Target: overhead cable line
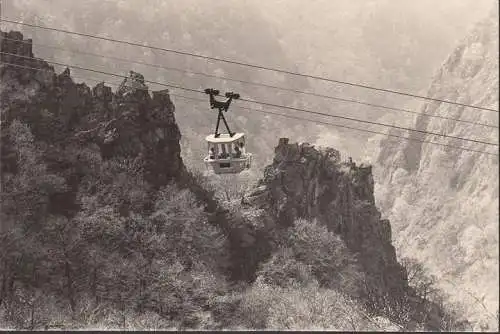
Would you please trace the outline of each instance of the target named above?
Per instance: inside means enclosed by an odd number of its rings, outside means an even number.
[[[330,114],[306,109],[280,105],[271,103],[240,98],[241,101],[260,104],[262,105],[286,109],[302,112],[305,112],[318,115],[330,117],[343,119],[353,121],[394,128],[396,129],[409,131],[432,135],[440,136],[450,138],[468,141],[495,146],[499,146],[499,143],[494,143],[473,139],[469,139],[456,136],[421,130],[383,123],[378,122],[374,121],[362,120],[345,116],[335,115]]]
[[[440,143],[435,142],[426,140],[422,140],[414,138],[410,138],[402,136],[375,131],[366,129],[362,129],[354,127],[316,120],[295,116],[291,115],[287,115],[265,110],[262,110],[241,106],[236,105],[231,108],[237,108],[242,109],[268,114],[280,116],[287,118],[298,120],[302,120],[319,124],[324,125],[343,128],[364,132],[386,136],[399,138],[410,141],[414,141],[449,147],[456,149],[486,154],[494,156],[499,156],[496,154],[484,151],[471,149],[459,146]],[[185,99],[206,103],[206,101],[202,99],[190,97],[173,93],[170,93],[171,96],[179,97]]]
[[[332,123],[316,120],[294,116],[277,113],[270,111],[263,110],[242,106],[235,105],[233,108],[248,110],[266,114],[274,115],[292,119],[301,120],[329,126],[337,127],[375,134],[398,138],[405,140],[431,144],[445,147],[449,147],[454,149],[473,152],[495,156],[500,156],[494,153],[478,150],[467,148],[460,146],[440,143],[432,141],[406,137],[393,134],[370,130]],[[119,88],[120,84],[78,76],[71,76],[75,79],[78,78],[85,80],[108,84]],[[189,100],[206,103],[206,99],[195,98],[169,92],[169,95]],[[1,62],[7,65],[20,68],[42,71],[48,71],[53,73],[51,70],[40,68],[29,67],[11,63]],[[137,87],[132,87],[135,89],[149,91],[149,89]]]
[[[197,75],[224,80],[236,82],[291,92],[306,95],[314,96],[343,102],[347,102],[395,111],[399,111],[423,116],[427,117],[443,119],[464,123],[493,128],[499,128],[498,126],[479,122],[464,120],[457,118],[421,113],[406,109],[387,106],[349,99],[303,91],[289,88],[266,84],[250,81],[230,78],[228,77],[208,74],[203,72],[199,72],[181,69],[181,68],[159,65],[117,57],[70,49],[62,47],[38,43],[32,43],[9,38],[4,38],[4,39],[43,47],[57,50],[66,51],[76,54],[86,55],[96,57],[114,60],[156,68],[184,73],[188,74]]]
[[[464,138],[456,136],[409,128],[388,124],[365,120],[358,119],[345,116],[334,115],[305,109],[287,106],[252,100],[240,98],[241,101],[260,104],[262,105],[308,113],[329,117],[336,118],[358,122],[376,125],[389,127],[401,130],[405,130],[414,132],[445,137],[494,146],[499,146],[499,144],[473,139]],[[126,76],[109,72],[86,68],[84,67],[51,61],[45,61],[45,62],[57,65],[75,68],[76,69],[84,70],[96,73],[118,77],[125,78],[129,78]],[[177,89],[204,94],[206,93],[200,90],[188,88],[176,85],[157,82],[149,80],[144,80],[147,82]],[[34,58],[27,56],[22,56],[15,54],[3,52],[0,52],[0,54],[4,54],[14,56],[20,58],[30,59],[33,60]],[[219,94],[218,96],[223,96]]]
[[[408,93],[361,84],[344,81],[313,75],[259,65],[209,56],[183,51],[178,50],[146,45],[138,43],[100,36],[61,29],[32,24],[16,21],[4,19],[0,19],[0,21],[42,29],[91,38],[133,46],[146,48],[188,56],[208,60],[216,61],[243,66],[291,75],[304,77],[312,79],[362,88],[389,93],[405,96],[437,102],[450,104],[487,111],[498,112],[498,110],[484,107],[470,105],[452,101],[422,96],[414,94]]]

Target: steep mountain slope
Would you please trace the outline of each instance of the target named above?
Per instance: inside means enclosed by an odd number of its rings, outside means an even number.
[[[445,0],[437,2],[432,0],[415,1],[409,0],[392,1],[388,0],[359,1],[341,0],[309,0],[306,6],[302,0],[272,0],[258,5],[262,14],[274,27],[282,47],[297,63],[301,71],[331,78],[425,95],[427,87],[433,75],[449,51],[466,32],[472,24],[485,15],[491,5],[492,0]],[[421,105],[411,105],[412,99],[392,94],[381,93],[359,88],[310,80],[312,92],[412,110],[417,110]],[[375,120],[388,115],[396,117],[398,123],[413,119],[411,114],[321,98],[302,96],[302,100],[314,110],[364,119]],[[356,159],[364,158],[365,142],[372,136],[364,132],[326,126],[319,130],[320,141],[310,143],[334,147]],[[363,124],[335,119],[329,121],[356,127],[366,128]],[[378,131],[384,128],[372,127]]]
[[[247,245],[251,250],[247,253],[263,257],[270,252],[274,254],[268,262],[285,261],[277,250],[300,248],[301,239],[286,237],[291,229],[305,229],[309,239],[315,239],[313,234],[296,221],[307,221],[312,225],[322,226],[322,232],[326,237],[330,234],[341,240],[352,257],[343,258],[342,251],[336,250],[340,276],[329,274],[328,267],[314,271],[319,282],[333,280],[334,285],[356,296],[372,313],[389,317],[393,321],[407,325],[412,322],[424,324],[424,328],[431,329],[443,328],[447,314],[440,305],[430,303],[421,297],[418,292],[409,287],[406,268],[398,263],[395,250],[392,244],[391,227],[388,220],[383,219],[375,204],[372,170],[370,165],[357,165],[352,162],[342,162],[338,151],[331,148],[317,148],[307,143],[288,143],[288,138],[282,138],[276,148],[273,163],[265,168],[264,175],[257,187],[243,198],[239,215],[248,221],[246,235]],[[313,264],[322,263],[323,252],[331,252],[319,240],[314,243],[317,254]],[[295,250],[295,260],[304,260],[303,250]],[[247,257],[241,261],[248,264],[252,261]],[[329,244],[334,247],[335,242],[331,240]],[[291,274],[285,270],[283,276]]]
[[[496,327],[494,314],[498,309],[498,214],[498,157],[441,147],[429,144],[404,141],[399,142],[382,137],[379,143],[376,196],[382,211],[393,224],[396,248],[401,255],[415,257],[425,263],[438,277],[442,286],[457,300],[463,302],[471,318],[488,320]],[[428,92],[428,96],[498,109],[498,6],[490,16],[479,24],[449,57],[437,74]],[[474,125],[419,116],[412,126],[419,129],[494,142],[498,142],[498,130]],[[490,124],[498,123],[498,113],[464,108],[443,103],[429,102],[422,107],[421,113],[436,114]],[[456,140],[410,134],[410,136],[497,153],[497,147],[467,143]],[[482,306],[483,302],[488,311]]]
[[[445,0],[437,2],[430,0],[417,1],[401,0],[396,2],[388,0],[359,1],[339,0],[334,2],[327,0],[309,0],[305,6],[302,0],[272,0],[259,5],[263,16],[274,26],[282,46],[298,63],[303,72],[384,87],[415,92],[425,89],[435,70],[459,37],[464,35],[469,26],[485,14],[491,4],[491,0]],[[406,98],[388,94],[378,94],[367,90],[320,82],[310,81],[315,92],[329,92],[335,96],[340,92],[345,96],[396,106],[406,102]],[[388,111],[356,105],[326,100],[324,106],[336,111],[344,111],[369,119],[377,119]]]
[[[408,287],[406,270],[397,262],[388,220],[381,220],[374,203],[371,167],[339,163],[338,152],[332,149],[318,150],[310,146],[279,142],[273,164],[268,166],[260,186],[241,203],[223,207],[194,175],[187,171],[180,156],[180,133],[168,91],[147,92],[142,75],[132,72],[115,94],[103,83],[91,88],[84,84],[75,84],[68,68],[59,75],[43,60],[34,57],[29,41],[20,32],[11,32],[0,35],[1,55],[1,176],[2,180],[0,234],[0,320],[9,326],[23,329],[100,327],[130,329],[173,328],[177,329],[266,328],[333,328],[341,331],[394,327],[376,316],[389,318],[400,327],[438,329],[463,328],[463,324],[444,321],[450,316],[441,306],[422,299],[415,290]],[[26,69],[22,66],[35,66],[43,70]]]

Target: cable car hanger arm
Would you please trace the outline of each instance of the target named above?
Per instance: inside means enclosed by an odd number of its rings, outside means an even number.
[[[219,95],[219,90],[208,88],[203,91],[209,95],[211,109],[218,109],[218,115],[215,132],[214,136],[217,138],[221,135],[218,133],[220,121],[222,119],[230,136],[233,137],[235,133],[231,131],[227,122],[222,112],[222,111],[227,112],[231,102],[233,98],[235,99],[239,99],[240,95],[236,93],[230,92],[226,92],[225,96],[228,98],[226,101],[219,101],[215,99],[215,96]]]

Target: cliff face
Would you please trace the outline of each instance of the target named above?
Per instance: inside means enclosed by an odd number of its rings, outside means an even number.
[[[368,285],[377,289],[378,293],[389,293],[394,297],[400,295],[406,286],[406,272],[397,262],[394,248],[391,243],[391,229],[389,221],[381,219],[381,215],[375,206],[372,167],[365,165],[357,166],[353,163],[341,163],[338,151],[331,149],[317,149],[307,143],[290,145],[284,137],[275,150],[274,162],[265,169],[264,178],[260,180],[257,188],[244,199],[245,205],[263,210],[272,216],[278,225],[283,227],[290,226],[296,218],[315,219],[330,230],[341,236],[347,247],[354,253],[366,274]]]
[[[185,173],[185,168],[181,158],[179,141],[181,137],[174,115],[175,108],[168,95],[168,91],[153,92],[151,97],[137,74],[132,72],[130,78],[123,81],[122,88],[116,95],[102,83],[92,89],[84,84],[76,84],[71,77],[69,68],[59,75],[55,74],[53,67],[42,60],[34,58],[30,39],[23,42],[23,35],[18,32],[2,32],[0,41],[2,50],[0,72],[2,80],[0,86],[0,98],[2,105],[2,126],[8,126],[13,119],[17,119],[29,125],[36,140],[53,143],[59,143],[64,146],[98,145],[103,159],[114,157],[136,158],[138,163],[143,165],[145,178],[152,184],[158,186],[165,185],[171,178],[182,178]]]
[[[395,244],[400,254],[416,258],[427,265],[439,279],[440,283],[454,299],[464,304],[472,320],[491,318],[491,314],[498,310],[498,157],[441,147],[431,144],[402,141],[398,144],[381,138],[377,164],[377,203],[393,224]],[[452,53],[437,73],[427,96],[491,108],[498,109],[498,6],[490,16],[478,24],[470,34]],[[498,129],[488,128],[475,125],[419,116],[412,126],[418,129],[493,142],[498,142]],[[498,124],[498,113],[466,108],[433,102],[423,104],[422,112],[490,124]],[[456,140],[418,136],[418,138],[496,153],[498,148],[485,145],[467,143]],[[488,312],[481,305],[482,298]]]

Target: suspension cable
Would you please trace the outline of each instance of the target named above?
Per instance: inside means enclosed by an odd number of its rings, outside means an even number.
[[[464,147],[436,142],[432,141],[406,137],[388,133],[359,128],[333,123],[316,120],[295,116],[277,113],[270,111],[235,105],[233,108],[248,110],[266,114],[279,116],[287,118],[306,121],[324,125],[342,128],[391,137],[398,138],[405,140],[431,144],[445,147],[449,147],[458,150],[474,152],[494,156],[499,156],[498,154]],[[30,67],[16,64],[7,63],[3,62],[4,64],[15,67],[28,69],[42,71],[46,71],[56,74],[51,70],[47,69]],[[74,78],[78,78],[85,80],[108,84],[114,86],[119,87],[121,84],[108,82],[101,80],[94,79],[78,76],[71,76]],[[170,96],[174,96],[189,100],[206,103],[206,100],[168,92]],[[150,91],[147,88],[133,87],[135,89]]]
[[[0,21],[41,29],[69,34],[112,42],[161,51],[208,60],[216,61],[243,66],[270,71],[297,76],[350,86],[362,88],[389,93],[437,102],[450,104],[487,111],[498,112],[498,110],[477,106],[441,99],[434,98],[408,93],[361,84],[344,81],[313,75],[259,65],[246,63],[237,61],[214,57],[183,51],[173,49],[169,49],[156,46],[151,46],[133,42],[100,36],[84,33],[49,27],[5,19],[0,19]]]

